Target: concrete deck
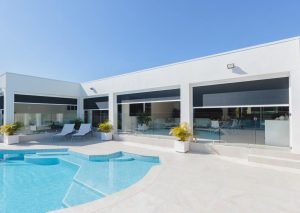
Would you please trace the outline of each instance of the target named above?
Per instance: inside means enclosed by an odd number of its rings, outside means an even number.
[[[222,157],[215,155],[209,155],[192,153],[182,154],[173,152],[173,150],[167,147],[158,147],[130,142],[106,142],[100,143],[97,139],[87,142],[29,142],[16,145],[6,146],[0,143],[0,149],[23,149],[67,147],[74,151],[89,154],[106,154],[118,151],[124,151],[138,154],[159,156],[161,160],[161,165],[153,168],[149,172],[142,180],[130,187],[122,191],[109,196],[102,199],[67,209],[55,211],[55,213],[71,213],[126,212],[230,212],[299,212],[300,206],[300,172],[297,170],[280,168],[249,163],[241,159],[237,159]]]

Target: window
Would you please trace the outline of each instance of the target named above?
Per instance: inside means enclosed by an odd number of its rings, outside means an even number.
[[[67,111],[73,111],[77,110],[77,106],[72,105],[68,105],[67,107]]]
[[[136,116],[141,113],[144,112],[144,104],[130,104],[130,116]]]
[[[144,107],[145,110],[144,111],[146,115],[151,116],[151,103],[145,103],[145,109]]]
[[[151,116],[151,103],[142,103],[138,104],[130,104],[130,116],[138,116],[138,114],[143,113],[144,113],[149,116]]]

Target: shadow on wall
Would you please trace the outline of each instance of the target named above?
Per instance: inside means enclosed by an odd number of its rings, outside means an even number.
[[[247,72],[242,69],[238,66],[235,66],[232,70],[233,73],[241,75],[247,74]]]

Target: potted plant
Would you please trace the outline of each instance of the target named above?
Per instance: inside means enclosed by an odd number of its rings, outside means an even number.
[[[144,131],[148,129],[149,127],[149,125],[152,120],[150,116],[149,116],[145,113],[141,113],[139,114],[138,115],[137,120],[138,126],[138,130]]]
[[[101,132],[101,139],[105,141],[112,140],[112,135],[113,125],[107,121],[108,122],[106,122],[99,124],[98,130]]]
[[[3,139],[4,143],[8,145],[12,144],[19,143],[19,137],[18,135],[14,135],[16,132],[21,126],[21,124],[17,122],[18,123],[8,124],[4,125],[0,127],[0,131],[2,135],[3,133]]]
[[[79,118],[78,118],[74,120],[74,124],[75,124],[74,128],[75,130],[79,130],[80,126],[82,122],[83,121]]]
[[[171,129],[170,134],[178,139],[174,141],[174,145],[175,151],[179,152],[184,153],[189,151],[189,140],[192,136],[192,132],[188,124],[186,123],[181,123],[180,125]]]

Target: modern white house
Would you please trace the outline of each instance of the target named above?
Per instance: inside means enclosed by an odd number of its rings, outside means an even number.
[[[115,127],[116,134],[139,134],[155,136],[168,135],[169,130],[181,122],[188,122],[193,128],[194,133],[199,141],[224,141],[228,143],[237,143],[258,144],[285,147],[290,147],[293,152],[300,153],[300,37],[288,39],[209,56],[125,74],[82,83],[75,83],[11,73],[5,73],[0,76],[0,82],[1,94],[0,103],[2,123],[23,122],[25,132],[43,131],[58,127],[64,123],[74,122],[75,118],[80,118],[87,123],[92,123],[94,127],[108,118]]]

